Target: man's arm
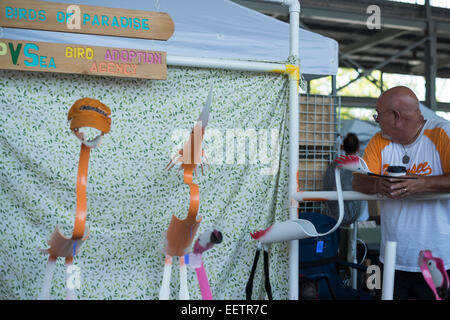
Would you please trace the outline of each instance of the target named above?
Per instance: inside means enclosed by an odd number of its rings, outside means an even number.
[[[418,179],[412,179],[404,180],[393,178],[386,179],[368,176],[357,173],[354,172],[352,186],[353,190],[368,194],[373,194],[377,193],[393,199],[399,199],[416,194],[431,193],[446,193],[450,192],[450,173],[437,176],[418,176]]]
[[[450,173],[445,173],[447,174],[436,176],[427,176],[423,187],[424,192],[431,192],[446,193],[450,193]]]
[[[450,172],[445,174],[436,176],[418,176],[418,179],[412,179],[391,184],[391,191],[390,193],[391,197],[397,199],[416,194],[431,193],[450,193]]]
[[[356,191],[367,194],[373,194],[377,193],[377,184],[379,179],[376,177],[365,175],[358,173],[353,173],[352,188],[355,192]]]
[[[399,182],[399,180],[392,179],[387,179],[365,175],[357,173],[354,173],[353,176],[352,187],[354,191],[356,191],[367,194],[380,194],[389,198],[393,198],[392,193],[393,189],[392,188],[395,184]]]

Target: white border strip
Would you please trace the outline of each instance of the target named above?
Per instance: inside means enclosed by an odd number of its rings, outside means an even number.
[[[334,201],[338,200],[338,193],[335,191],[304,191],[302,192],[298,192],[294,194],[293,198],[298,201],[302,202],[307,201]],[[387,197],[376,194],[372,194],[370,195],[354,191],[343,191],[344,200],[381,200],[385,201],[394,200]],[[429,194],[415,195],[410,198],[404,198],[404,200],[410,199],[413,200],[445,200],[450,199],[450,192],[445,194]]]

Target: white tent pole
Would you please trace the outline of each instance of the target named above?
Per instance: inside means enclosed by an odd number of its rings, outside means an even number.
[[[286,73],[286,64],[280,63],[270,63],[250,61],[239,60],[223,59],[205,58],[184,56],[175,56],[167,55],[167,64],[173,66],[191,67],[206,68],[214,68],[231,70],[248,71],[263,72]]]
[[[302,202],[305,201],[334,201],[338,199],[337,191],[304,191],[302,192],[296,192],[293,197],[298,201]],[[354,191],[343,191],[344,200],[383,200],[388,201],[393,199],[375,194],[370,195]],[[450,199],[450,192],[445,194],[432,194],[414,195],[414,200],[439,200]]]
[[[296,69],[290,77],[289,86],[289,177],[289,194],[290,208],[289,217],[291,220],[298,219],[298,202],[293,197],[297,190],[298,183],[297,180],[297,175],[299,164],[299,82],[300,73],[299,72],[299,31],[300,5],[298,0],[284,0],[283,5],[289,5],[290,21],[290,59],[294,61]],[[289,300],[298,300],[299,296],[299,247],[298,240],[294,240],[289,242]]]
[[[393,300],[394,285],[395,277],[396,253],[397,242],[387,241],[385,245],[384,262],[383,276],[382,287],[382,295],[381,300]]]

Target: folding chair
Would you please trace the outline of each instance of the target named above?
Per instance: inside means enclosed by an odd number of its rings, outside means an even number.
[[[337,300],[369,300],[375,298],[367,292],[354,289],[344,284],[342,279],[339,274],[339,265],[343,265],[366,272],[367,267],[357,264],[344,261],[339,259],[338,254],[340,239],[339,229],[325,236],[318,238],[311,238],[299,240],[299,277],[300,299]],[[336,220],[326,215],[318,213],[301,213],[299,218],[310,220],[316,227],[319,233],[326,231],[336,224]],[[310,285],[314,283],[315,289]]]

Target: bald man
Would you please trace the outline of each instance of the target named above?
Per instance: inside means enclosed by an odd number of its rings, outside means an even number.
[[[354,174],[353,189],[366,194],[381,194],[395,201],[380,201],[381,238],[380,261],[384,264],[384,248],[386,241],[397,241],[396,269],[394,291],[394,299],[433,299],[434,297],[423,278],[418,262],[419,252],[423,250],[431,250],[434,256],[444,259],[445,268],[449,271],[450,267],[450,200],[430,200],[422,201],[414,200],[414,194],[435,193],[450,193],[450,122],[425,120],[420,111],[418,99],[412,90],[401,85],[390,89],[382,94],[377,101],[377,114],[373,116],[380,127],[381,131],[373,136],[365,150],[363,157],[372,173],[385,175],[388,166],[404,166],[407,170],[408,175],[416,175],[417,179],[380,178],[358,174]]]

